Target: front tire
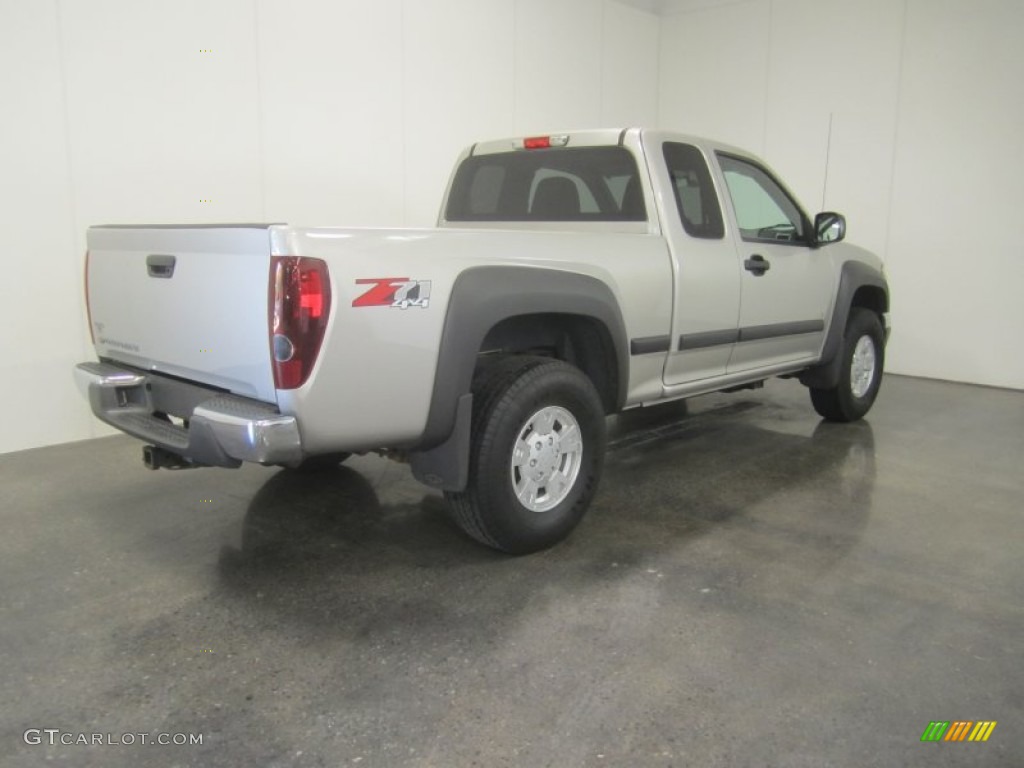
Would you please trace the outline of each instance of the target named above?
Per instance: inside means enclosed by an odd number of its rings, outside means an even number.
[[[880,319],[875,312],[861,307],[853,307],[850,312],[840,353],[842,357],[839,380],[835,387],[826,389],[811,388],[810,392],[812,403],[817,413],[827,420],[838,422],[849,422],[859,420],[871,409],[880,387],[884,364],[884,333]]]
[[[456,522],[467,534],[482,544],[512,554],[527,554],[546,549],[565,539],[584,515],[595,492],[603,466],[606,441],[604,413],[600,398],[590,379],[577,368],[555,359],[515,356],[492,364],[475,381],[468,485],[464,491],[445,493]]]

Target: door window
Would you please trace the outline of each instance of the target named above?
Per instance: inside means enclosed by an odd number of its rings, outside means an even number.
[[[732,202],[741,236],[744,240],[762,242],[805,243],[806,220],[800,209],[783,188],[762,169],[753,164],[728,155],[720,154],[719,160]]]

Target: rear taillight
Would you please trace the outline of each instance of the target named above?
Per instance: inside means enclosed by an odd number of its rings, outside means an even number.
[[[545,149],[557,147],[563,147],[567,145],[569,141],[569,135],[562,135],[540,136],[529,137],[522,139],[522,148],[527,150],[540,149]]]
[[[269,296],[269,328],[275,385],[277,389],[292,389],[300,387],[307,380],[314,365],[322,343],[330,312],[331,297],[329,275],[326,263],[319,259],[300,257],[271,257]]]
[[[84,266],[84,280],[85,302],[87,314],[87,320],[92,344],[95,346],[95,338],[94,329],[91,317],[91,312],[89,290],[89,251],[87,250],[85,255]]]

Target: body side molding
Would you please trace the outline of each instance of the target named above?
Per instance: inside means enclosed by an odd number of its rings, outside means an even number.
[[[765,325],[744,327],[739,329],[728,329],[680,335],[678,343],[678,351],[684,351],[701,349],[738,343],[820,332],[824,330],[824,322],[820,320],[809,320],[805,321],[794,321]]]
[[[634,356],[648,354],[665,352],[669,351],[671,343],[671,337],[667,334],[663,335],[635,338],[630,340],[630,354]]]
[[[740,329],[738,341],[742,342],[776,338],[786,336],[823,332],[824,328],[824,321],[819,320],[795,321],[765,325],[744,327]]]
[[[722,330],[701,332],[680,335],[678,343],[678,351],[692,350],[732,344],[739,340],[739,331],[735,329],[726,329]]]

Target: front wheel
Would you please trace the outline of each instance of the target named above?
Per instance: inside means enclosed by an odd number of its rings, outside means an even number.
[[[448,504],[461,528],[478,542],[511,554],[527,554],[548,548],[566,538],[585,513],[596,490],[603,465],[606,440],[602,402],[591,381],[579,369],[558,360],[516,356],[497,362],[484,371],[475,384],[468,486],[463,492],[446,492]]]
[[[835,387],[826,389],[812,388],[810,392],[812,403],[819,415],[830,421],[845,422],[855,421],[863,417],[871,408],[877,395],[881,382],[884,360],[884,333],[880,319],[875,312],[861,307],[853,307],[850,312],[840,352],[842,356],[839,380]]]

